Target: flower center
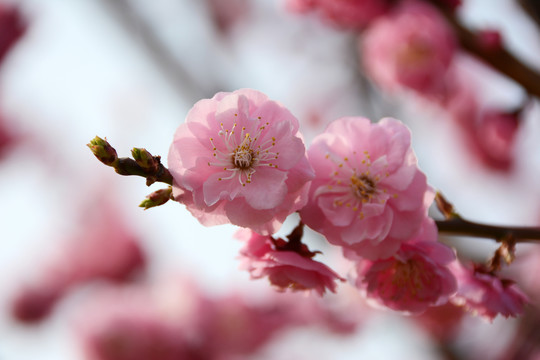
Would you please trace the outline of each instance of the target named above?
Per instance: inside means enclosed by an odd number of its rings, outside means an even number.
[[[364,174],[361,174],[359,177],[355,174],[351,176],[351,187],[354,195],[363,200],[369,200],[376,192],[376,184],[371,178]]]
[[[263,122],[260,116],[255,119],[246,119],[242,125],[234,121],[231,128],[225,128],[224,124],[220,122],[220,129],[218,133],[219,138],[215,139],[213,137],[209,138],[212,149],[212,155],[215,161],[209,161],[207,166],[214,166],[229,174],[219,178],[218,181],[230,180],[236,178],[241,186],[251,183],[253,174],[256,174],[257,168],[263,166],[277,169],[278,165],[273,162],[279,160],[279,152],[275,152],[276,141],[276,137],[263,136],[270,124],[269,122]]]
[[[335,207],[345,206],[355,212],[358,211],[358,217],[363,220],[365,216],[373,216],[374,210],[379,212],[380,208],[376,209],[372,206],[369,213],[363,212],[363,205],[368,203],[375,204],[384,205],[390,197],[397,197],[397,194],[390,194],[385,186],[379,183],[390,175],[387,170],[387,164],[385,158],[376,159],[373,162],[368,151],[364,151],[360,154],[353,150],[351,157],[346,156],[342,158],[332,153],[326,153],[325,158],[334,164],[333,171],[330,175],[331,180],[328,185],[319,188],[316,192],[316,196],[325,194],[333,197],[332,205]]]
[[[239,149],[234,152],[233,159],[233,163],[235,167],[242,170],[246,170],[250,168],[252,165],[254,161],[253,152],[250,148],[245,146],[241,146]]]

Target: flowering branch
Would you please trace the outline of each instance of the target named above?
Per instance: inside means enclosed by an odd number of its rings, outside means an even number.
[[[490,47],[483,46],[479,40],[477,34],[463,26],[456,17],[453,12],[443,6],[439,5],[439,8],[453,27],[462,48],[491,66],[499,72],[514,80],[524,88],[529,94],[540,97],[540,74],[533,70],[518,59],[502,46]],[[436,1],[432,3],[438,5]]]

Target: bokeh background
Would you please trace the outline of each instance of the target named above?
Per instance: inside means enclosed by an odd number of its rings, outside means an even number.
[[[282,0],[32,0],[2,1],[18,8],[27,28],[0,66],[0,124],[14,139],[0,157],[0,360],[85,359],[77,319],[90,303],[112,287],[109,279],[85,280],[68,289],[43,321],[23,323],[14,316],[15,299],[29,286],[62,278],[64,263],[83,263],[86,255],[104,259],[115,251],[106,239],[111,228],[135,238],[144,256],[144,266],[129,276],[129,284],[156,284],[178,278],[178,285],[188,280],[211,298],[235,293],[254,302],[275,293],[264,280],[251,281],[248,274],[239,270],[236,257],[240,246],[233,226],[203,227],[178,203],[144,211],[137,205],[160,184],[146,188],[143,178],[121,177],[97,161],[85,145],[96,135],[107,138],[121,156],[128,156],[132,147],[144,147],[165,162],[174,131],[196,100],[244,87],[257,89],[285,105],[298,117],[307,143],[332,120],[345,115],[365,116],[375,120],[388,115],[403,120],[412,130],[415,151],[431,185],[443,192],[464,216],[481,222],[537,226],[540,222],[540,113],[536,101],[530,102],[517,136],[513,170],[501,172],[482,165],[464,145],[458,129],[438,108],[410,94],[390,95],[382,93],[360,72],[355,35],[330,27],[315,16],[287,13]],[[347,336],[308,327],[288,331],[271,340],[253,359],[358,359],[444,359],[421,329],[400,315],[376,310]],[[458,14],[469,27],[499,27],[507,46],[531,66],[540,70],[540,39],[538,31],[513,0],[466,0]],[[485,358],[492,358],[512,338],[514,321],[497,319],[492,325],[471,317],[462,325],[470,329],[455,341],[469,354],[482,351]],[[523,90],[466,58],[460,63],[489,103],[512,107],[523,101]],[[327,296],[326,301],[357,319],[367,310],[354,291],[342,284],[337,295]],[[487,240],[465,238],[451,240],[478,258],[487,258],[496,245]],[[317,237],[310,233],[314,246],[326,252],[322,260],[346,276],[348,267]],[[172,303],[183,298],[181,289],[162,296]],[[79,246],[86,238],[103,240],[97,248]],[[294,225],[294,218],[280,233],[286,234]]]

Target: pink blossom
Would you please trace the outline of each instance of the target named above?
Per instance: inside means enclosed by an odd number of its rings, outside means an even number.
[[[449,297],[456,292],[456,279],[446,266],[455,258],[453,250],[443,244],[433,241],[415,241],[402,244],[398,252],[390,258],[373,261],[367,260],[360,261],[357,266],[358,276],[356,285],[365,291],[368,298],[391,309],[413,314],[418,314],[423,312],[431,306],[439,306],[446,303]]]
[[[262,234],[274,233],[288,215],[304,206],[306,202],[309,182],[314,175],[306,157],[304,144],[298,132],[298,121],[290,112],[277,102],[269,100],[266,95],[254,90],[243,89],[230,93],[218,93],[213,98],[198,101],[187,115],[186,122],[177,129],[169,152],[168,165],[174,179],[173,194],[177,200],[185,204],[187,208],[202,224],[207,226],[228,223],[250,228]]]
[[[318,12],[323,19],[341,28],[363,28],[376,18],[380,16],[389,10],[391,6],[391,0],[287,0],[287,7],[290,11],[297,12],[303,12],[314,11]]]
[[[519,128],[519,121],[518,117],[515,113],[511,113],[493,110],[485,110],[474,127],[474,132],[471,134],[476,145],[475,148],[477,154],[484,164],[496,169],[504,170],[508,170],[512,167],[515,157],[515,153],[514,149]]]
[[[490,321],[491,321],[499,314],[505,317],[514,317],[523,313],[523,307],[529,301],[527,297],[512,280],[502,279],[482,268],[478,266],[473,269],[464,266],[458,261],[454,261],[450,266],[458,281],[458,289],[456,295],[450,299],[454,304],[463,306],[468,310]]]
[[[253,279],[258,279],[267,276],[271,284],[281,291],[288,289],[295,291],[312,290],[322,296],[327,288],[334,293],[336,288],[336,280],[344,280],[327,266],[319,262],[313,260],[308,256],[304,256],[297,252],[278,250],[271,236],[264,236],[246,229],[242,229],[237,232],[236,237],[246,243],[240,251],[242,262],[241,267],[248,270]]]
[[[347,117],[339,119],[330,124],[326,131],[315,138],[308,152],[309,160],[315,170],[315,177],[310,188],[308,204],[300,213],[304,223],[325,236],[329,242],[355,252],[359,256],[373,259],[389,257],[399,249],[401,243],[409,239],[418,232],[427,213],[427,209],[433,200],[433,193],[427,184],[425,175],[418,169],[415,155],[411,147],[410,130],[398,120],[386,118],[375,124],[364,118]]]
[[[462,140],[469,149],[471,155],[484,166],[495,170],[506,171],[511,170],[515,160],[515,148],[518,132],[520,128],[520,117],[522,108],[512,111],[503,111],[499,109],[491,108],[482,109],[474,89],[466,85],[464,79],[455,79],[453,86],[449,88],[442,105],[452,117],[461,133]]]
[[[388,91],[392,91],[402,87],[409,88],[423,94],[441,93],[444,89],[445,74],[451,63],[456,46],[454,36],[444,18],[432,7],[422,2],[406,2],[391,14],[375,21],[367,30],[364,35],[361,47],[361,55],[367,74],[382,88]]]

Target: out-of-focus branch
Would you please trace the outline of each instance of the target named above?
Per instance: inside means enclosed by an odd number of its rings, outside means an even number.
[[[540,97],[540,74],[522,62],[506,49],[502,46],[496,49],[486,47],[482,45],[475,33],[464,26],[455,15],[456,14],[436,1],[430,1],[439,8],[453,28],[463,49],[489,65],[502,74],[505,75],[519,84],[531,95]]]
[[[102,0],[103,6],[110,9],[113,15],[126,29],[131,34],[136,34],[141,43],[146,49],[151,58],[180,95],[190,103],[192,103],[204,97],[204,92],[188,72],[165,45],[160,40],[148,24],[133,8],[129,1],[125,0]]]
[[[522,8],[527,14],[531,19],[531,20],[535,22],[538,27],[540,28],[540,2],[537,1],[539,0],[518,0],[518,2]]]

